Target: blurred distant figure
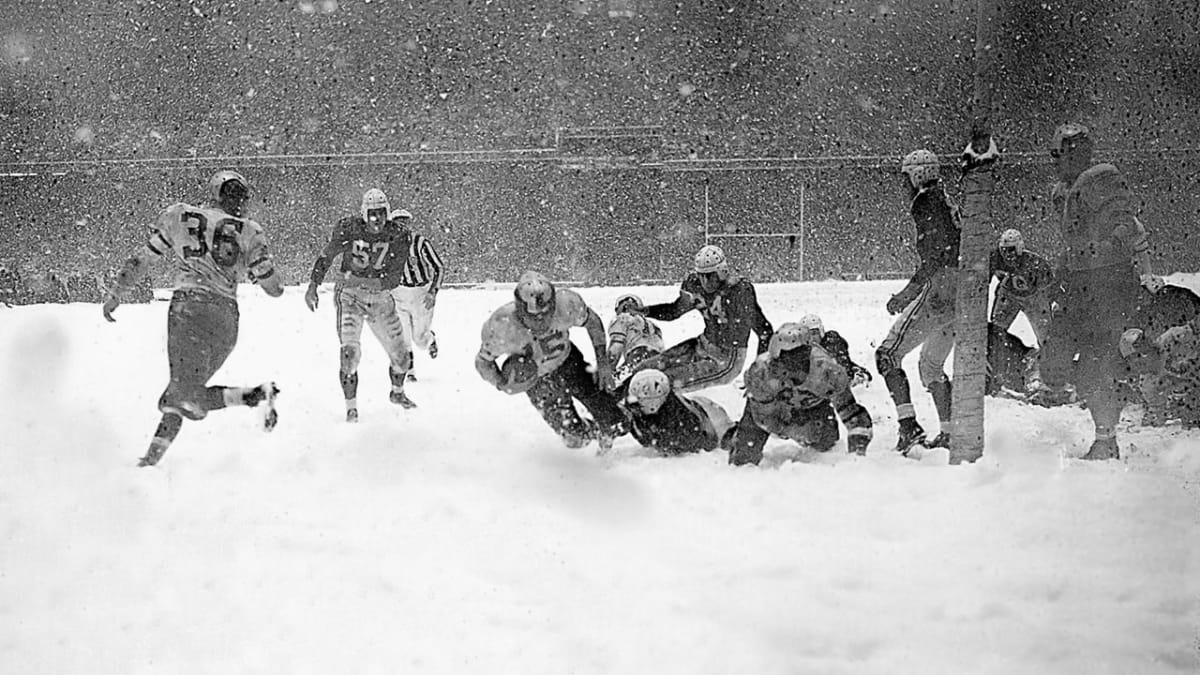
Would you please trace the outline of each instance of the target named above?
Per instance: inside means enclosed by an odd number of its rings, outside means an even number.
[[[405,408],[413,408],[417,405],[404,392],[405,381],[412,362],[412,353],[392,292],[400,283],[404,272],[411,238],[400,218],[392,218],[387,196],[382,190],[373,187],[364,193],[358,214],[338,221],[328,242],[313,264],[305,301],[311,312],[318,308],[318,288],[336,257],[341,257],[340,274],[335,285],[336,321],[340,343],[339,377],[344,397],[347,422],[357,422],[359,417],[357,406],[358,368],[361,358],[361,338],[364,322],[369,326],[388,355],[391,386],[389,401]]]
[[[1066,248],[1060,275],[1064,289],[1061,306],[1052,323],[1042,359],[1042,374],[1046,388],[1035,393],[1035,401],[1047,404],[1059,403],[1069,395],[1066,384],[1074,381],[1079,398],[1085,402],[1095,425],[1095,438],[1084,459],[1099,460],[1120,458],[1115,428],[1123,405],[1117,389],[1124,376],[1125,365],[1118,350],[1119,339],[1134,317],[1140,284],[1162,285],[1150,272],[1148,234],[1133,213],[1133,197],[1124,178],[1113,164],[1092,162],[1093,144],[1086,126],[1066,123],[1055,131],[1050,150],[1059,182],[1052,194]]]
[[[19,271],[13,266],[6,264],[0,264],[0,304],[7,306],[11,306],[16,304],[20,304],[21,282]]]
[[[945,362],[954,345],[954,328],[960,234],[958,210],[946,193],[940,178],[940,162],[935,154],[926,150],[916,150],[903,159],[901,169],[916,230],[916,247],[919,259],[918,267],[906,286],[889,300],[886,307],[889,314],[899,315],[876,352],[876,363],[895,405],[899,422],[899,438],[895,450],[906,455],[913,446],[924,443],[930,447],[948,447],[951,415],[951,382],[944,369]],[[918,366],[920,380],[931,394],[940,423],[939,435],[927,443],[924,429],[917,421],[911,399],[908,377],[901,365],[905,356],[920,346],[921,350]]]
[[[647,306],[643,311],[645,316],[653,320],[672,321],[693,310],[699,311],[704,321],[704,329],[701,335],[688,339],[641,363],[640,368],[656,368],[670,376],[675,390],[686,392],[733,382],[744,366],[750,331],[757,335],[759,353],[765,352],[774,330],[759,304],[753,284],[745,278],[731,275],[725,253],[716,245],[705,245],[695,254],[693,268],[681,284],[678,297],[672,302]]]
[[[759,355],[746,372],[746,406],[729,442],[731,464],[737,465],[761,462],[764,445],[771,434],[790,439],[819,452],[830,451],[839,438],[838,418],[847,426],[848,452],[864,456],[873,434],[870,413],[855,400],[845,367],[819,346],[812,344],[812,335],[797,323],[786,323],[773,335],[767,352]]]
[[[443,263],[431,241],[421,233],[415,232],[411,229],[412,214],[401,208],[392,214],[392,219],[409,233],[410,243],[407,257],[398,286],[392,290],[398,312],[404,323],[406,335],[412,346],[427,351],[431,359],[438,356],[438,346],[435,334],[431,327],[438,294],[443,281]],[[415,379],[410,369],[410,379]]]
[[[675,392],[667,375],[657,369],[643,369],[634,373],[629,382],[628,393],[622,400],[621,405],[629,415],[631,435],[644,447],[654,449],[663,455],[672,456],[716,449],[734,425],[728,414],[720,405],[703,396],[686,396]]]
[[[168,313],[167,353],[170,366],[170,382],[157,403],[162,416],[146,454],[139,460],[139,466],[156,465],[178,434],[184,418],[201,421],[209,412],[236,405],[255,406],[265,404],[264,428],[269,431],[278,423],[274,403],[278,389],[272,381],[253,387],[207,386],[208,381],[228,358],[237,341],[239,314],[236,292],[239,281],[246,278],[260,286],[270,296],[279,297],[283,292],[260,224],[244,216],[249,196],[248,182],[235,171],[219,171],[209,181],[209,203],[200,207],[178,202],[159,213],[144,249],[130,257],[119,271],[103,305],[103,316],[110,322],[123,297],[143,279],[153,258],[171,253],[177,264],[176,286]]]
[[[644,316],[644,304],[639,296],[632,294],[624,294],[617,299],[615,305],[615,315],[608,327],[608,353],[610,362],[614,364],[614,380],[618,387],[627,380],[645,360],[662,352],[664,345],[661,328]]]
[[[1033,331],[1039,347],[1044,346],[1052,315],[1051,305],[1057,298],[1060,287],[1050,262],[1036,253],[1027,249],[1021,231],[1008,228],[1001,234],[998,245],[989,256],[989,269],[990,275],[998,280],[989,322],[1006,333],[1019,313],[1024,313]],[[1021,388],[1040,386],[1040,370],[1037,364],[1037,353],[1026,361],[1029,368]]]
[[[482,379],[507,394],[524,393],[546,422],[570,448],[582,447],[595,437],[603,452],[611,448],[613,439],[623,433],[624,415],[615,398],[607,391],[612,386],[612,369],[605,346],[604,327],[599,317],[574,290],[557,288],[543,275],[533,270],[521,274],[514,290],[514,299],[493,312],[482,327],[480,348],[475,358],[475,367]],[[595,377],[589,372],[582,351],[570,340],[569,329],[584,326],[591,341],[596,360]],[[594,424],[581,418],[575,406],[576,399],[593,415]],[[521,369],[513,368],[514,363],[523,364]]]

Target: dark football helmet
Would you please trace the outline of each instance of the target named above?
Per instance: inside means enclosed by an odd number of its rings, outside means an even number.
[[[243,176],[233,170],[222,170],[213,175],[209,182],[209,196],[211,203],[233,216],[242,217],[249,199],[249,190],[247,181]]]

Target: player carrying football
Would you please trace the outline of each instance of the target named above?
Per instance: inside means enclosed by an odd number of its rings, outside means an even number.
[[[208,381],[228,358],[237,341],[239,314],[236,292],[239,281],[246,278],[260,286],[269,296],[278,297],[284,292],[267,249],[266,238],[258,222],[244,217],[249,195],[247,180],[234,171],[219,171],[208,183],[210,203],[201,207],[179,202],[159,213],[144,249],[127,259],[103,302],[103,315],[109,322],[122,300],[148,272],[150,261],[171,251],[177,264],[176,287],[169,307],[167,345],[170,380],[158,403],[162,416],[145,455],[139,461],[138,466],[155,466],[175,439],[185,419],[203,420],[209,412],[236,405],[256,406],[265,402],[264,426],[269,432],[278,421],[273,401],[278,390],[273,381],[254,387],[207,386]]]
[[[365,320],[389,357],[390,401],[405,408],[417,406],[404,392],[405,379],[412,363],[412,353],[391,291],[399,285],[409,250],[410,236],[406,227],[389,217],[391,213],[386,195],[382,190],[371,188],[363,196],[359,214],[341,219],[336,225],[329,241],[315,261],[305,299],[308,308],[314,312],[318,306],[318,288],[335,258],[341,256],[341,273],[336,282],[334,292],[337,313],[336,322],[340,343],[339,377],[344,397],[347,422],[357,422],[358,365],[361,359],[361,336]]]
[[[572,448],[581,447],[595,437],[603,450],[610,448],[613,438],[621,434],[624,416],[615,399],[605,390],[612,386],[612,369],[605,346],[604,327],[599,317],[574,290],[557,288],[543,275],[533,270],[521,274],[514,290],[514,299],[494,311],[482,328],[480,349],[475,358],[475,368],[482,378],[500,390],[512,394],[524,392],[549,426]],[[596,360],[596,378],[589,373],[582,353],[570,339],[569,329],[584,326],[591,341]],[[518,358],[531,361],[535,371],[526,379],[515,382],[503,373],[499,360]],[[575,398],[593,415],[594,425],[584,421],[574,407]]]

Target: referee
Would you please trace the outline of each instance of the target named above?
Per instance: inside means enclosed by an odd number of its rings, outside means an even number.
[[[438,348],[435,332],[431,328],[436,301],[443,279],[443,263],[431,241],[421,234],[411,231],[412,214],[406,210],[401,209],[392,213],[392,218],[398,220],[410,233],[410,248],[399,286],[392,290],[398,313],[404,324],[406,336],[410,341],[410,347],[426,351],[431,358],[437,358]]]

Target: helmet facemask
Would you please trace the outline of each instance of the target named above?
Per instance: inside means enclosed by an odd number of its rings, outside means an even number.
[[[541,275],[536,273],[527,273],[522,276],[514,290],[514,296],[517,318],[523,325],[536,333],[543,333],[549,330],[556,306],[555,291],[553,285]]]

